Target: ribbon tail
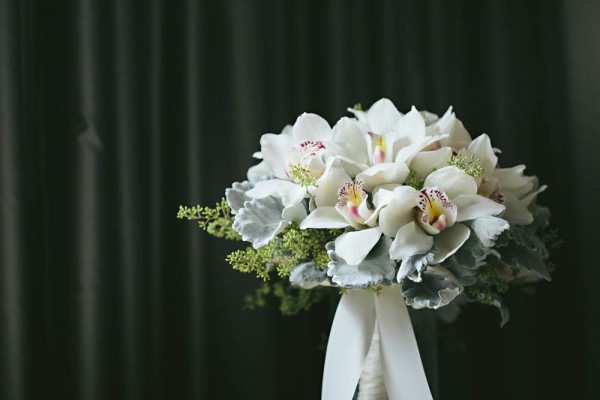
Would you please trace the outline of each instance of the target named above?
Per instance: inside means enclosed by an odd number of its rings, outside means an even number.
[[[338,306],[332,325],[326,353],[322,389],[322,400],[349,400],[353,398],[372,339],[375,323],[375,301],[373,295],[362,290],[348,290],[347,294],[343,295]]]
[[[427,381],[407,308],[398,286],[391,286],[383,289],[375,299],[375,303],[380,340],[381,355],[384,373],[384,378],[389,400],[433,400]]]

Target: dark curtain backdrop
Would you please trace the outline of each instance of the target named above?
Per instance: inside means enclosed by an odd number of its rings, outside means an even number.
[[[215,203],[232,181],[243,180],[261,134],[278,131],[304,111],[318,112],[333,124],[354,102],[366,104],[386,95],[406,112],[412,104],[441,114],[451,104],[474,137],[483,132],[491,134],[505,166],[523,163],[551,187],[539,200],[550,206],[565,243],[554,259],[558,265],[552,284],[541,284],[535,297],[510,296],[512,321],[501,330],[496,309],[471,305],[452,327],[439,326],[439,399],[567,399],[600,398],[598,383],[600,347],[597,246],[599,182],[597,162],[600,65],[600,3],[593,0],[484,1],[219,1],[203,2],[164,0],[60,1],[0,0],[0,399],[318,399],[324,355],[319,347],[331,321],[327,305],[296,317],[280,317],[275,304],[258,311],[242,311],[242,297],[259,285],[256,279],[230,270],[223,257],[236,246],[206,236],[193,224],[175,219],[179,204]]]

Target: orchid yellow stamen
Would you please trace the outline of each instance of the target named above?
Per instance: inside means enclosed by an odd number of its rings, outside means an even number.
[[[417,217],[418,221],[424,230],[428,233],[434,235],[453,225],[456,219],[457,211],[456,205],[449,200],[444,192],[436,188],[425,188],[420,192],[419,197]]]
[[[361,204],[363,200],[367,198],[367,194],[362,188],[363,182],[360,180],[352,182],[348,182],[338,190],[338,194],[339,204],[342,207],[346,206],[348,203],[352,203],[353,205],[357,206]]]
[[[360,224],[364,224],[365,222],[373,212],[365,202],[369,195],[362,189],[363,181],[358,179],[357,181],[345,183],[338,191],[338,198],[339,202],[336,207],[337,208],[345,213],[347,218],[356,223]]]

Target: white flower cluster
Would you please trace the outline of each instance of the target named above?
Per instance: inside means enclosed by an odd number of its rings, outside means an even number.
[[[328,247],[331,259],[326,278],[320,283],[351,287],[375,286],[379,284],[400,284],[408,278],[413,282],[421,282],[423,273],[429,271],[444,281],[453,283],[452,297],[461,292],[464,284],[458,274],[443,265],[467,243],[478,241],[486,253],[501,257],[492,249],[498,236],[512,227],[530,225],[534,218],[529,207],[545,186],[539,186],[536,178],[524,175],[525,165],[499,169],[497,152],[485,133],[473,140],[451,108],[441,117],[414,107],[406,114],[400,113],[391,101],[385,98],[376,102],[367,111],[348,109],[354,117],[343,117],[332,127],[319,115],[307,113],[300,115],[293,126],[288,126],[279,134],[264,134],[261,139],[261,151],[254,156],[263,160],[248,171],[248,185],[241,195],[250,210],[233,225],[244,238],[258,247],[270,241],[291,223],[297,223],[301,229],[344,229],[343,233]],[[433,308],[446,304],[450,300],[436,302]],[[474,262],[481,264],[483,256],[479,254]],[[260,200],[266,200],[261,213]],[[233,211],[244,208],[240,203]],[[476,265],[462,265],[472,269]],[[300,279],[299,284],[309,285]]]

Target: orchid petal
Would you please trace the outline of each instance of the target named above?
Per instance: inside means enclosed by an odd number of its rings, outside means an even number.
[[[403,163],[381,163],[373,166],[356,176],[356,179],[362,179],[364,190],[371,191],[378,186],[391,183],[403,183],[409,173],[408,167]]]
[[[347,232],[339,236],[335,241],[335,252],[350,265],[357,265],[364,260],[374,246],[376,245],[380,238],[382,233],[378,228],[371,228],[363,230],[350,232]]]
[[[341,229],[350,226],[343,216],[333,207],[319,207],[310,213],[300,224],[300,229],[306,229],[310,228],[319,229]]]
[[[347,112],[348,111],[354,115],[358,121],[366,124],[367,122],[368,124],[367,116],[367,112],[361,110],[357,110],[353,108],[347,108]]]
[[[533,221],[533,216],[524,203],[517,198],[515,194],[508,192],[504,192],[504,203],[506,207],[506,211],[502,214],[502,218],[508,221],[512,225],[530,225]]]
[[[438,127],[438,132],[441,134],[449,134],[442,141],[441,139],[442,146],[448,146],[453,148],[460,149],[467,147],[471,143],[472,139],[462,123],[455,115],[452,111],[452,106],[448,110],[437,123]]]
[[[390,100],[386,98],[382,98],[373,104],[367,113],[367,117],[368,123],[373,133],[382,135],[392,130],[401,117],[401,114]]]
[[[437,135],[439,136],[428,137],[419,142],[410,145],[402,148],[398,151],[395,157],[395,162],[403,162],[409,165],[415,155],[424,149],[436,142],[442,140],[445,136],[441,135]]]
[[[443,147],[436,150],[419,152],[413,157],[410,165],[411,169],[416,171],[416,178],[425,179],[433,171],[445,167],[452,156],[452,149],[449,147]]]
[[[422,116],[426,126],[430,126],[434,124],[439,120],[439,116],[437,114],[429,112],[430,111],[422,110],[424,111],[420,111],[421,116]]]
[[[316,207],[329,206],[334,206],[338,201],[338,189],[348,182],[353,181],[343,168],[331,167],[325,170],[325,172],[322,177],[318,181],[318,185],[314,192],[315,201]]]
[[[442,262],[455,253],[463,245],[470,235],[470,229],[462,224],[458,223],[445,230],[435,237],[434,241],[438,251],[433,258],[433,264],[437,264]]]
[[[422,254],[431,249],[433,242],[433,237],[428,235],[414,222],[410,222],[399,229],[390,248],[390,257],[395,260],[400,260],[418,254]]]
[[[536,181],[535,177],[527,176],[524,175],[525,165],[520,165],[509,168],[501,168],[495,169],[494,174],[501,182],[502,191],[512,192],[520,198],[530,192],[534,187]]]
[[[538,194],[542,193],[543,192],[547,189],[547,185],[543,185],[540,187],[535,191],[529,194],[523,198],[521,199],[521,203],[523,203],[527,208],[534,201]]]
[[[394,189],[391,196],[386,196],[389,203],[381,211],[379,217],[379,226],[386,236],[394,237],[400,228],[414,219],[415,215],[414,209],[417,205],[419,192],[410,186],[401,186]]]
[[[261,161],[261,162],[249,168],[247,172],[247,177],[249,181],[254,183],[265,180],[270,179],[272,171],[270,169],[268,165],[265,161]]]
[[[491,145],[491,140],[487,134],[482,134],[471,142],[466,153],[474,155],[477,160],[479,164],[483,169],[485,174],[492,174],[497,164],[498,159]]]
[[[333,128],[332,133],[332,140],[326,144],[328,154],[334,155],[351,161],[357,164],[361,164],[365,165],[369,163],[368,146],[366,131],[369,129],[351,118],[344,117],[339,120]]]
[[[457,222],[475,219],[484,216],[495,216],[502,212],[505,208],[505,206],[483,196],[470,194],[465,194],[452,199],[458,208]]]
[[[288,177],[286,169],[289,164],[293,164],[300,161],[300,157],[294,149],[292,138],[287,135],[265,134],[261,138],[260,142],[261,146],[261,152],[265,162],[274,175],[278,178],[286,179]]]
[[[377,207],[384,206],[390,203],[395,196],[394,192],[395,188],[404,187],[403,185],[397,184],[387,184],[376,187],[373,191],[373,204]]]
[[[340,215],[346,220],[347,224],[357,230],[364,228],[364,223],[363,225],[364,220],[362,220],[358,221],[353,215],[351,215],[346,206],[341,207],[339,204],[335,206],[335,208]]]
[[[370,219],[372,217],[374,210],[370,208],[367,199],[366,199],[361,202],[361,203],[358,208],[358,212],[360,216],[364,221],[365,219],[365,224],[367,224],[366,221]],[[375,221],[370,220],[373,225]]]
[[[366,219],[364,224],[373,227],[378,225],[378,220],[380,213],[386,206],[385,205],[377,207],[373,211],[372,209],[370,217]]]
[[[307,141],[323,141],[330,138],[331,128],[325,119],[316,114],[308,113],[304,113],[298,117],[293,127],[292,132],[294,143],[298,144]]]
[[[451,199],[457,196],[465,194],[473,194],[477,193],[477,184],[474,178],[468,175],[462,170],[453,166],[447,166],[431,173],[426,179],[424,183],[424,187],[436,187],[446,193],[447,196]]]
[[[400,137],[407,138],[410,144],[418,143],[424,141],[426,130],[425,122],[420,112],[413,106],[409,112],[400,119],[397,125],[398,136]]]
[[[355,177],[355,176],[369,168],[369,164],[362,164],[355,161],[346,157],[336,156],[328,159],[328,163],[330,163],[338,168],[344,169],[351,177]]]

